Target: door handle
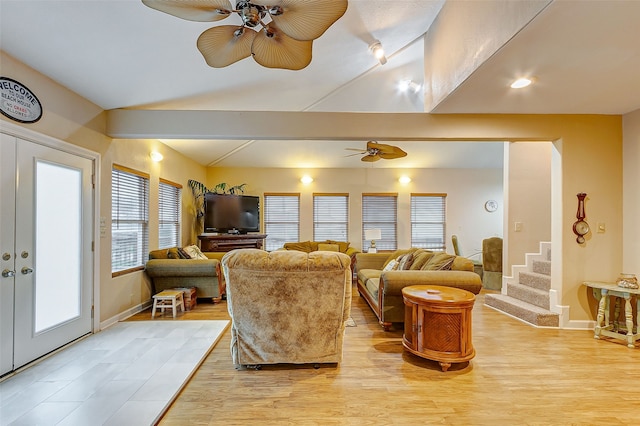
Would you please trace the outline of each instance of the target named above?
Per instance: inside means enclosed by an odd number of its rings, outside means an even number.
[[[15,275],[15,271],[10,270],[6,269],[4,269],[1,274],[2,274],[2,277],[14,277]]]
[[[28,274],[32,273],[33,271],[33,269],[27,267],[23,267],[21,270],[21,273],[25,275]]]

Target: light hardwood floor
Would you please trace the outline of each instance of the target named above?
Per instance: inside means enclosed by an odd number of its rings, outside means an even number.
[[[473,341],[477,356],[468,363],[453,365],[447,373],[441,371],[438,363],[422,359],[405,352],[401,344],[402,330],[383,332],[368,306],[354,289],[351,314],[358,326],[346,328],[343,363],[316,369],[305,366],[266,366],[261,370],[236,370],[231,362],[228,330],[162,419],[160,425],[249,425],[391,425],[430,424],[473,425],[603,425],[638,424],[640,416],[640,344],[634,349],[627,348],[624,342],[595,340],[591,331],[537,329],[483,306],[484,294],[478,295],[473,312]],[[199,303],[196,309],[181,316],[179,320],[228,318],[225,302],[218,305]],[[131,320],[150,319],[150,311],[133,316]]]

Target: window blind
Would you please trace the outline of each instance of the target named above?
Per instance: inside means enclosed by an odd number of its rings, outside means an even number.
[[[411,246],[438,251],[446,251],[446,194],[411,194],[411,200],[410,204],[411,214]]]
[[[112,169],[112,274],[118,275],[135,270],[143,269],[146,260],[148,256],[148,211],[149,189],[149,175],[119,166],[114,165]]]
[[[272,251],[282,247],[287,242],[297,242],[299,239],[299,194],[268,194],[264,193],[264,220],[265,232],[267,235],[265,242],[265,250]]]
[[[313,199],[314,241],[332,240],[339,241],[348,241],[348,205],[349,199],[348,194],[313,194]]]
[[[180,234],[182,185],[161,179],[159,185],[159,248],[167,248],[180,246],[181,241]]]
[[[381,229],[381,239],[376,241],[376,248],[379,250],[397,250],[397,194],[363,194],[362,199],[362,248],[370,247],[370,241],[364,239],[365,230],[370,229]]]

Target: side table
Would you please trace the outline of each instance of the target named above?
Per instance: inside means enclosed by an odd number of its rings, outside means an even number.
[[[404,348],[415,355],[428,359],[438,361],[443,371],[447,371],[451,364],[468,361],[475,356],[475,350],[472,343],[472,310],[475,300],[474,293],[452,287],[417,285],[403,288],[402,293],[405,306],[405,326],[403,340]]]
[[[633,289],[620,287],[614,283],[586,281],[582,284],[592,289],[594,297],[598,300],[598,306],[594,334],[594,338],[599,339],[601,335],[626,341],[629,348],[635,348],[634,342],[640,339],[640,289]],[[618,316],[619,305],[616,303],[616,313],[613,324],[610,321],[610,296],[621,298],[625,299],[625,322],[626,334],[622,334],[618,332],[621,328],[617,322]],[[634,323],[633,316],[632,297],[636,299],[637,312],[636,327],[636,333],[633,332]]]

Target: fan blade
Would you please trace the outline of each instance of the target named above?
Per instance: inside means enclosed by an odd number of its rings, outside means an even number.
[[[313,40],[318,38],[346,12],[348,4],[348,0],[252,0],[251,3],[264,6],[279,6],[282,10],[282,14],[278,15],[270,15],[274,23],[288,36],[297,40]]]
[[[251,55],[251,46],[257,34],[254,30],[235,26],[226,26],[222,25],[211,28],[203,32],[199,37],[197,41],[197,46],[209,66],[216,68],[221,68],[230,65]]]
[[[227,17],[233,11],[233,6],[229,0],[142,0],[142,3],[151,8],[189,21],[206,22],[218,21]]]
[[[299,41],[288,36],[283,32],[272,22],[259,32],[255,38],[252,45],[251,51],[256,62],[263,66],[270,68],[278,68],[294,70],[299,70],[304,68],[311,62],[312,56],[312,41]]]
[[[366,162],[374,162],[380,160],[380,156],[376,155],[367,155],[363,157],[362,156],[361,161]]]
[[[393,159],[405,157],[407,153],[401,150],[394,152],[385,152],[387,153],[380,152],[378,155],[383,159]]]

